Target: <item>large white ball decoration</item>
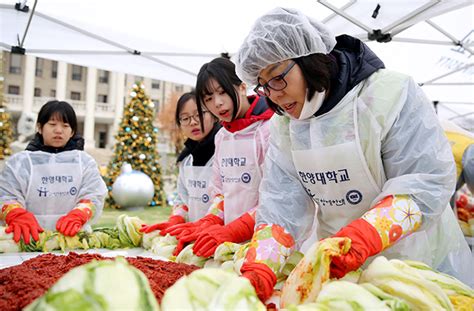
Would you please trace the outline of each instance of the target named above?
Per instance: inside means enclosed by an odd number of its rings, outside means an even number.
[[[140,207],[147,206],[150,201],[152,201],[154,194],[154,185],[150,177],[144,173],[139,171],[133,170],[130,164],[125,162],[122,166],[121,173],[117,178],[112,187],[112,197],[119,206],[124,207]]]

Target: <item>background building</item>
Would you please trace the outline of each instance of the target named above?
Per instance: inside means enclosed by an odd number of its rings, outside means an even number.
[[[5,104],[12,117],[14,129],[16,131],[16,124],[22,112],[30,112],[37,113],[43,104],[51,99],[64,100],[72,104],[78,117],[78,132],[84,136],[87,149],[101,148],[110,149],[114,146],[114,137],[123,114],[123,108],[133,84],[137,81],[143,81],[146,92],[155,104],[156,112],[160,112],[174,94],[190,91],[192,87],[184,85],[121,73],[108,71],[40,58],[29,55],[14,54],[3,51],[4,71],[0,76],[4,76],[3,91]],[[167,138],[161,137],[159,151],[167,152]]]

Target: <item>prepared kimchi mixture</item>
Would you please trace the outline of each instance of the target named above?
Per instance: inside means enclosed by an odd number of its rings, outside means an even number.
[[[73,268],[87,263],[93,260],[114,259],[96,254],[79,254],[72,252],[67,255],[44,254],[24,262],[22,264],[0,270],[0,310],[4,311],[13,310],[20,310],[42,295],[62,276]],[[126,258],[129,263],[143,272],[149,280],[150,286],[158,302],[160,303],[165,290],[176,282],[181,276],[186,275],[199,268],[195,266],[163,261],[140,257],[130,257]]]

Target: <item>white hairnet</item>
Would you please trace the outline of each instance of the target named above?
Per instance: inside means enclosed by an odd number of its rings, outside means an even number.
[[[257,19],[250,32],[239,49],[236,56],[236,72],[240,79],[251,85],[256,85],[260,71],[269,65],[286,60],[317,53],[321,53],[328,54],[334,47],[336,43],[335,37],[331,32],[324,24],[313,19],[294,9],[283,8],[277,7]]]

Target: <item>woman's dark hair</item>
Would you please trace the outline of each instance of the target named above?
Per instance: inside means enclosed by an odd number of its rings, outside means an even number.
[[[180,113],[182,110],[184,105],[187,101],[191,99],[196,100],[196,95],[195,91],[191,91],[181,95],[177,102],[177,105],[175,115],[175,120],[176,124],[180,127],[181,126],[180,121]]]
[[[308,88],[308,100],[311,99],[316,91],[320,92],[330,89],[331,80],[335,78],[337,74],[337,61],[333,56],[319,53],[317,53],[292,59],[300,68]],[[277,105],[278,104],[273,103],[269,97],[267,97],[268,106],[279,115],[283,115],[284,110]]]
[[[236,117],[240,102],[238,93],[234,87],[242,85],[242,80],[239,79],[235,72],[235,64],[226,58],[220,57],[214,59],[210,62],[203,65],[198,73],[196,87],[196,96],[199,115],[201,122],[201,126],[203,126],[203,114],[201,105],[205,105],[204,101],[204,97],[213,93],[214,91],[211,85],[211,80],[214,79],[231,98],[233,103],[233,111],[232,120]]]
[[[52,100],[42,106],[38,114],[37,123],[41,128],[53,117],[57,118],[58,120],[69,124],[74,134],[78,133],[77,132],[77,118],[74,110],[72,106],[68,103],[64,101]]]

